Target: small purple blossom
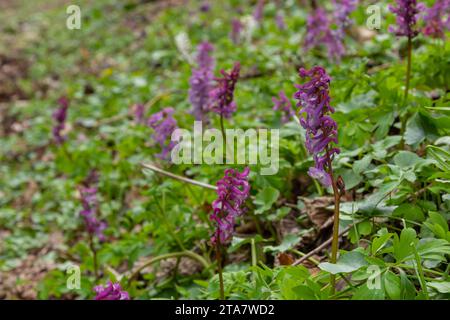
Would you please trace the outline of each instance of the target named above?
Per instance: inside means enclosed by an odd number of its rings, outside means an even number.
[[[257,3],[253,13],[253,17],[257,22],[261,23],[261,22],[263,18],[264,9],[265,1],[263,0],[258,0],[258,3]]]
[[[281,30],[285,30],[286,29],[286,25],[285,23],[283,14],[281,10],[278,10],[276,14],[275,21],[276,26]]]
[[[280,111],[282,112],[282,123],[286,123],[289,122],[293,115],[295,115],[295,111],[293,110],[291,102],[286,95],[284,91],[280,91],[279,94],[279,98],[277,99],[276,97],[272,97],[272,100],[274,104],[273,110]]]
[[[217,228],[211,239],[211,243],[215,244],[218,238],[220,244],[225,244],[230,242],[233,235],[235,222],[236,218],[242,215],[244,212],[243,206],[250,193],[250,185],[248,181],[248,175],[250,171],[247,166],[241,173],[234,169],[226,169],[223,178],[217,182],[217,192],[218,198],[212,203],[213,211],[210,217],[211,220],[216,223]]]
[[[207,12],[209,11],[211,6],[210,5],[209,1],[203,1],[201,5],[200,6],[200,11],[203,12]]]
[[[213,71],[214,65],[214,60],[210,54],[214,48],[209,42],[203,42],[198,47],[198,51],[197,60],[198,68],[193,69],[190,81],[189,99],[192,105],[192,113],[196,120],[206,121],[206,116],[210,102],[209,92],[211,91],[214,77]]]
[[[331,57],[336,61],[339,61],[346,51],[342,43],[342,37],[340,37],[337,30],[332,30],[330,21],[325,10],[321,8],[317,8],[307,17],[307,32],[305,38],[304,44],[306,51],[323,45],[327,48],[328,54]]]
[[[342,30],[349,26],[352,22],[352,21],[349,16],[356,8],[356,6],[358,2],[358,0],[333,0],[334,6],[334,20],[338,28]]]
[[[123,290],[122,289],[119,283],[113,283],[109,280],[106,286],[99,285],[94,287],[94,290],[96,294],[95,299],[96,300],[130,300],[130,298],[128,292]]]
[[[389,31],[393,33],[397,36],[406,36],[409,38],[413,38],[418,35],[418,31],[416,27],[417,18],[419,13],[419,10],[423,8],[421,4],[417,5],[417,0],[396,0],[397,6],[389,6],[390,11],[396,14],[396,20],[397,26],[389,26]]]
[[[303,68],[299,70],[299,77],[311,79],[303,85],[294,85],[298,90],[293,97],[299,101],[297,106],[300,107],[299,114],[304,114],[305,116],[300,118],[300,122],[302,126],[306,131],[306,146],[309,153],[313,155],[315,166],[309,169],[308,173],[311,177],[319,180],[323,185],[327,187],[331,185],[331,177],[328,172],[331,168],[329,167],[334,155],[341,151],[337,148],[332,148],[331,143],[338,144],[337,135],[337,123],[327,114],[334,113],[334,109],[330,106],[329,85],[331,79],[322,67],[316,66],[308,71]]]
[[[136,123],[143,123],[144,120],[144,116],[145,108],[144,104],[139,103],[132,105],[132,110],[134,114],[134,119]]]
[[[431,7],[426,9],[424,17],[425,25],[423,29],[423,33],[427,36],[434,38],[445,38],[445,31],[450,29],[450,0],[436,0],[435,4]],[[447,18],[444,16],[447,15]]]
[[[212,102],[210,108],[212,111],[221,115],[225,118],[231,117],[232,113],[236,111],[237,107],[234,101],[234,94],[235,86],[238,80],[240,71],[240,62],[235,62],[233,69],[229,73],[221,69],[221,73],[223,77],[215,79],[217,83],[216,87],[210,92],[210,97]]]
[[[239,19],[235,18],[233,18],[231,22],[231,27],[230,38],[234,44],[238,44],[239,42],[240,36],[242,32],[243,26],[243,25]]]
[[[69,106],[69,102],[67,98],[66,97],[62,97],[58,99],[58,103],[59,107],[53,112],[52,117],[55,122],[55,124],[52,131],[53,137],[54,139],[57,144],[61,144],[65,141],[65,137],[62,135],[62,131],[63,131],[65,127],[65,123],[67,116],[67,111]]]
[[[178,128],[177,121],[173,117],[174,109],[170,107],[162,109],[164,110],[151,115],[147,122],[147,125],[153,129],[154,131],[152,138],[162,149],[161,153],[157,154],[157,156],[163,159],[167,159],[170,152],[173,148],[175,146],[175,142],[171,141],[171,136],[173,131]]]
[[[92,170],[82,186],[79,187],[79,191],[81,196],[81,201],[83,209],[80,212],[80,214],[84,219],[85,224],[87,232],[92,236],[96,236],[100,241],[105,241],[105,237],[103,233],[107,226],[105,222],[97,219],[98,206],[97,195],[98,190],[96,185],[98,181],[98,175],[96,171]]]

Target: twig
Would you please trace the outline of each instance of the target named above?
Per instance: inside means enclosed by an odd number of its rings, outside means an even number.
[[[322,243],[322,244],[306,254],[305,255],[294,262],[293,265],[298,265],[308,259],[315,254],[319,252],[323,249],[330,245],[334,237],[330,237],[329,239]],[[365,219],[358,221],[351,224],[347,226],[344,230],[339,233],[338,237],[340,237],[349,231],[353,226],[354,225],[363,221]]]
[[[217,187],[212,185],[195,180],[180,176],[164,170],[152,164],[148,163],[141,163],[141,166],[145,168],[174,179],[194,185],[213,190],[217,190]]]

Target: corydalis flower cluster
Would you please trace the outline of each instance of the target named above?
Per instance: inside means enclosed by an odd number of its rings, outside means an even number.
[[[330,186],[332,182],[329,172],[329,166],[335,154],[339,153],[339,149],[331,147],[331,143],[338,144],[337,135],[337,123],[328,115],[335,112],[330,104],[329,89],[330,78],[326,72],[322,67],[316,66],[308,71],[302,68],[298,71],[301,78],[310,78],[310,80],[302,85],[296,85],[297,91],[294,96],[299,101],[297,105],[300,108],[299,113],[305,116],[300,119],[302,127],[306,129],[306,146],[310,154],[313,155],[315,166],[310,168],[308,173],[311,177],[319,180],[326,187]]]
[[[235,62],[233,69],[229,73],[221,69],[221,73],[223,77],[215,79],[217,83],[216,87],[210,92],[211,104],[211,109],[212,111],[221,115],[226,118],[231,117],[232,113],[235,112],[237,107],[234,101],[234,94],[235,86],[238,80],[240,71],[240,66],[239,62]]]
[[[342,37],[338,36],[337,30],[332,30],[331,26],[331,22],[327,15],[326,11],[321,8],[316,8],[313,13],[308,16],[307,21],[307,32],[305,38],[304,44],[306,51],[321,45],[325,45],[327,49],[329,56],[338,61],[345,54],[345,49],[342,43]]]
[[[433,38],[445,38],[445,31],[450,29],[450,0],[437,0],[433,6],[427,9],[424,17],[425,25],[423,32],[424,34]],[[445,18],[446,14],[448,16]]]
[[[240,39],[240,36],[243,30],[243,25],[239,19],[235,18],[233,18],[231,22],[231,27],[230,38],[234,44],[238,44]]]
[[[95,287],[94,288],[95,294],[96,292],[95,300],[130,300],[130,298],[128,292],[122,290],[120,284],[118,283],[112,283],[110,280],[106,286],[99,285]]]
[[[178,127],[177,122],[173,117],[174,109],[170,107],[165,108],[161,111],[151,115],[147,122],[148,126],[150,126],[154,131],[152,138],[162,149],[161,153],[157,154],[157,156],[163,159],[167,159],[170,152],[173,148],[175,144],[171,139],[172,132]]]
[[[53,120],[54,118],[55,124],[52,131],[53,137],[55,141],[57,144],[61,144],[64,142],[65,138],[62,134],[62,130],[63,131],[65,127],[65,123],[67,116],[67,111],[69,106],[69,102],[67,98],[63,97],[62,97],[58,99],[58,101],[59,107],[53,112],[52,116]]]
[[[282,123],[287,123],[294,114],[295,116],[295,111],[293,110],[292,105],[290,101],[286,95],[284,91],[280,91],[279,94],[279,98],[277,99],[276,97],[272,97],[272,100],[274,104],[273,110],[280,111],[282,112]]]
[[[106,227],[106,223],[98,220],[97,215],[98,208],[97,195],[98,190],[96,185],[98,181],[98,175],[96,171],[91,171],[91,172],[85,181],[83,186],[79,186],[79,190],[81,197],[82,206],[83,208],[80,214],[84,219],[85,224],[87,232],[92,236],[96,236],[100,241],[104,241],[105,239],[103,232]]]
[[[137,124],[142,123],[144,122],[144,118],[145,108],[144,104],[139,103],[132,105],[132,110],[134,115],[134,119]]]
[[[396,0],[397,6],[389,6],[390,11],[396,14],[396,20],[397,26],[390,26],[388,30],[398,36],[406,36],[409,38],[413,38],[418,35],[418,31],[416,28],[417,17],[420,9],[424,8],[418,5],[416,0]]]
[[[250,187],[248,180],[249,169],[247,166],[241,173],[234,169],[226,169],[223,178],[217,182],[217,192],[218,198],[213,203],[213,212],[209,218],[216,223],[217,228],[215,233],[210,240],[215,245],[218,238],[220,244],[226,244],[232,239],[234,228],[236,218],[243,214],[243,205],[249,195]]]
[[[358,0],[335,0],[333,1],[334,5],[334,19],[339,31],[341,32],[352,23],[352,21],[349,16],[355,9],[358,2]]]
[[[253,17],[258,23],[262,23],[261,22],[263,18],[264,8],[264,0],[258,0],[258,2],[253,13]]]
[[[198,46],[197,63],[199,67],[193,70],[190,80],[189,98],[192,105],[192,113],[196,120],[206,120],[206,115],[210,102],[210,98],[209,93],[212,89],[212,84],[214,77],[213,71],[214,65],[214,59],[212,58],[210,53],[214,50],[213,46],[207,42],[203,42]]]

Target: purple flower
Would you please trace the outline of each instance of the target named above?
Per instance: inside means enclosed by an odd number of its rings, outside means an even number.
[[[390,26],[388,30],[398,36],[406,36],[410,38],[414,38],[418,33],[416,27],[416,23],[419,12],[419,9],[422,9],[422,4],[418,5],[416,0],[396,0],[397,6],[389,6],[390,11],[397,15],[396,20],[397,26]]]
[[[337,135],[337,123],[327,114],[334,113],[334,109],[330,106],[329,85],[331,79],[322,67],[316,66],[308,71],[302,68],[298,71],[301,78],[309,78],[311,80],[302,85],[295,85],[298,90],[293,97],[299,101],[297,106],[300,107],[299,114],[305,115],[300,120],[301,125],[306,131],[306,146],[309,153],[313,155],[315,166],[309,169],[308,173],[311,177],[319,180],[323,185],[327,187],[331,185],[331,177],[329,173],[331,161],[333,160],[334,154],[338,154],[340,150],[331,146],[332,143],[338,144]]]
[[[234,94],[235,86],[239,77],[240,69],[240,65],[237,61],[229,74],[225,70],[221,70],[222,78],[216,78],[217,85],[210,93],[210,97],[212,102],[210,108],[214,112],[219,114],[226,118],[231,117],[232,113],[235,112],[237,107],[234,101]]]
[[[139,103],[132,105],[132,109],[134,114],[134,119],[136,123],[143,123],[144,117],[145,107],[143,104]]]
[[[216,230],[211,239],[211,243],[215,244],[218,238],[220,244],[225,244],[231,241],[234,231],[235,219],[243,214],[244,211],[243,206],[247,198],[249,197],[250,187],[248,180],[248,175],[250,171],[248,167],[246,167],[241,174],[236,169],[226,169],[223,178],[217,182],[217,192],[218,198],[212,203],[213,211],[210,217],[211,220],[216,223]]]
[[[264,0],[259,0],[257,4],[253,13],[253,17],[257,22],[261,23],[261,22],[263,18],[264,4]]]
[[[272,97],[272,100],[274,104],[273,110],[281,111],[283,112],[282,119],[282,123],[284,123],[289,122],[291,117],[296,114],[294,110],[293,111],[292,105],[290,101],[286,95],[284,91],[280,91],[279,94],[279,99],[275,98],[277,97]]]
[[[242,31],[243,27],[243,25],[239,19],[235,18],[233,18],[231,22],[231,27],[230,38],[234,44],[238,44],[239,43],[240,35]]]
[[[63,131],[65,127],[65,123],[67,115],[67,111],[69,106],[69,102],[67,98],[66,97],[62,97],[58,99],[59,108],[54,111],[52,115],[52,117],[55,122],[55,124],[52,131],[53,137],[55,141],[57,144],[61,144],[65,141],[65,137],[62,135],[62,131]]]
[[[426,9],[424,18],[425,24],[423,31],[424,34],[433,38],[445,38],[445,31],[450,29],[450,0],[436,0],[435,4],[431,7]],[[447,15],[446,19],[443,17]]]
[[[197,63],[199,68],[212,70],[214,67],[214,59],[211,55],[211,52],[215,50],[212,44],[206,41],[204,41],[198,46]]]
[[[200,6],[200,11],[204,12],[208,12],[210,9],[210,3],[207,1],[203,1],[201,5]]]
[[[210,98],[209,93],[212,89],[212,84],[214,77],[213,71],[214,65],[214,60],[209,53],[215,48],[208,42],[203,42],[198,47],[198,53],[197,58],[198,68],[193,69],[190,81],[189,99],[192,105],[192,113],[196,120],[206,121],[206,116],[210,102]]]
[[[157,154],[157,156],[163,159],[167,159],[170,151],[172,150],[175,144],[171,139],[172,132],[178,128],[177,122],[173,117],[174,109],[170,107],[165,108],[161,111],[151,115],[147,122],[148,126],[152,128],[154,131],[152,138],[162,149],[161,153]]]
[[[307,31],[304,44],[306,50],[318,47],[322,45],[326,46],[329,56],[333,58],[335,61],[339,61],[344,54],[345,53],[345,49],[342,43],[342,37],[339,35],[337,30],[332,30],[331,26],[331,22],[327,16],[325,10],[321,8],[317,8],[308,16],[307,21]]]
[[[351,13],[355,10],[358,0],[333,0],[334,6],[334,20],[338,28],[339,29],[343,30],[344,29],[350,25],[352,21],[349,17]]]
[[[106,286],[99,285],[95,287],[94,288],[95,294],[96,292],[95,300],[130,300],[130,298],[128,292],[122,290],[120,284],[118,283],[113,283],[109,280]]]
[[[280,30],[284,30],[286,29],[286,25],[284,19],[284,17],[280,9],[276,14],[275,21],[275,22],[277,26]]]
[[[92,170],[89,175],[84,181],[84,185],[79,187],[79,191],[81,196],[81,200],[83,209],[80,211],[80,215],[84,218],[85,225],[87,231],[90,235],[95,236],[101,241],[105,241],[105,237],[103,233],[107,226],[105,222],[97,219],[98,204],[97,197],[97,189],[96,185],[98,181],[98,175],[96,171]]]

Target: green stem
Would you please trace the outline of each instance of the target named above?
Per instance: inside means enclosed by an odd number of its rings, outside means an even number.
[[[93,262],[94,274],[97,281],[99,278],[98,267],[97,256],[97,252],[95,248],[92,234],[90,234],[89,237],[89,246],[91,251],[93,255]]]
[[[408,36],[407,55],[407,59],[406,80],[404,93],[404,97],[402,107],[404,109],[406,105],[409,91],[411,74],[412,56],[412,38]],[[407,112],[405,112],[401,117],[400,115],[401,123],[401,136],[404,137],[405,129],[406,131]],[[401,147],[402,148],[404,148],[404,138],[402,138]]]
[[[334,196],[335,203],[334,204],[334,210],[333,231],[332,246],[331,250],[332,250],[330,261],[331,263],[335,264],[337,260],[338,247],[339,235],[339,220],[340,198],[340,194],[333,175],[333,170],[331,160],[329,153],[329,149],[327,146],[328,169],[331,179]],[[336,277],[333,273],[330,277],[331,295],[333,295],[335,291]]]
[[[252,265],[254,267],[256,267],[257,263],[257,256],[255,240],[253,237],[251,240],[251,249]]]
[[[218,273],[219,277],[220,295],[220,300],[225,300],[224,289],[223,277],[222,270],[222,261],[221,252],[220,237],[219,230],[217,230],[216,245],[216,254]]]
[[[170,253],[160,255],[156,257],[151,258],[148,260],[141,266],[134,271],[132,273],[129,278],[128,282],[128,286],[129,286],[132,280],[135,279],[140,272],[147,267],[159,261],[171,258],[174,258],[187,257],[197,261],[203,265],[205,269],[209,269],[210,268],[210,264],[201,256],[194,252],[189,250],[185,250],[185,251]]]
[[[411,244],[411,245],[413,249],[416,265],[417,266],[416,271],[418,275],[420,284],[422,288],[422,290],[425,296],[426,300],[429,300],[429,296],[423,271],[420,257],[415,247],[414,243]]]
[[[220,114],[220,126],[223,140],[224,146],[223,150],[224,154],[223,159],[223,164],[226,164],[227,154],[228,147],[227,146],[227,142],[224,123],[224,118],[222,114]]]

